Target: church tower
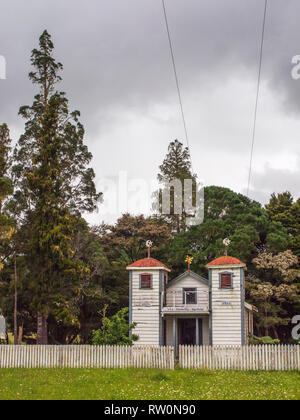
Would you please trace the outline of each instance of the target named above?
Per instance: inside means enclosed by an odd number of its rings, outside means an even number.
[[[227,256],[218,258],[210,263],[206,266],[209,271],[210,303],[210,345],[245,345],[245,280],[244,271],[247,265],[235,258]]]
[[[164,336],[162,319],[163,293],[167,280],[169,270],[164,264],[157,260],[150,257],[150,251],[148,257],[137,261],[127,267],[129,274],[129,288],[130,292],[129,305],[129,311],[130,323],[135,323],[137,324],[134,330],[134,334],[139,335],[139,340],[135,343],[138,345],[162,345]]]

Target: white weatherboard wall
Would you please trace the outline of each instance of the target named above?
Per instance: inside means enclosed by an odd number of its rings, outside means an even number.
[[[173,334],[173,318],[169,317],[170,318],[166,318],[166,345],[169,346],[173,346],[174,344],[173,339],[174,341]]]
[[[209,344],[209,321],[208,317],[206,317],[202,319],[203,331],[203,344],[204,346],[208,346]]]
[[[182,279],[178,281],[172,286],[167,289],[167,306],[173,306],[175,301],[175,306],[182,306],[183,300],[183,288],[197,288],[197,305],[194,306],[204,307],[204,309],[208,308],[209,304],[209,287],[205,284],[196,279],[191,276],[187,276]],[[175,295],[175,300],[174,297],[173,292]]]
[[[132,322],[137,324],[133,332],[135,334],[139,336],[139,340],[134,344],[141,345],[160,345],[160,339],[161,314],[160,301],[160,270],[152,270],[143,269],[139,270],[132,270],[131,279],[131,300],[132,304],[131,317]],[[140,289],[140,274],[152,274],[152,289]]]
[[[212,321],[212,345],[242,345],[242,305],[241,288],[241,268],[234,268],[226,267],[226,269],[211,269],[211,299]],[[223,272],[229,272],[233,273],[233,289],[220,289],[219,278],[219,274]]]

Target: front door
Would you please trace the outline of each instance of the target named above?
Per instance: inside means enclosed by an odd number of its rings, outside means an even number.
[[[195,345],[197,344],[196,323],[196,319],[187,318],[185,319],[178,319],[178,341],[179,345]],[[202,321],[200,318],[198,321],[199,326],[199,330],[198,335],[199,342],[198,344],[202,345]]]
[[[182,345],[196,345],[196,320],[194,319],[180,319],[178,320],[179,324],[179,344]]]

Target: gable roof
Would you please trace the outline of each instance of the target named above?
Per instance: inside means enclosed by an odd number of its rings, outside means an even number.
[[[206,267],[211,268],[211,267],[220,266],[234,266],[236,265],[241,266],[245,266],[245,264],[241,261],[236,258],[228,256],[222,256],[224,257],[220,257],[207,264]]]
[[[167,288],[171,287],[179,281],[189,276],[195,279],[208,286],[209,284],[208,280],[201,276],[191,271],[186,271],[177,277],[172,280],[167,284]]]
[[[127,270],[141,268],[151,268],[164,269],[168,271],[171,271],[166,265],[159,261],[153,258],[143,258],[145,259],[141,259],[127,266]]]

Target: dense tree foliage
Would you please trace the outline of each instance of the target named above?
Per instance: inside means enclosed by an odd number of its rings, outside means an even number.
[[[225,188],[212,186],[205,188],[205,210],[203,223],[175,236],[171,242],[167,257],[169,265],[173,266],[176,274],[182,272],[185,266],[184,261],[187,254],[194,256],[193,270],[205,275],[205,265],[217,256],[224,255],[223,238],[230,238],[231,242],[228,253],[246,262],[250,269],[253,260],[261,251],[266,250],[273,252],[278,252],[286,249],[289,239],[285,228],[278,222],[270,220],[266,211],[259,203]]]
[[[300,292],[298,288],[298,284],[300,280],[300,270],[297,268],[298,264],[298,258],[290,251],[286,251],[275,255],[267,252],[261,253],[258,257],[254,259],[255,271],[247,277],[247,289],[249,297],[255,304],[259,310],[256,316],[256,328],[259,335],[270,336],[270,332],[276,339],[287,341],[290,339],[290,332],[287,327],[291,325],[291,321],[295,313],[295,308],[300,299]]]

